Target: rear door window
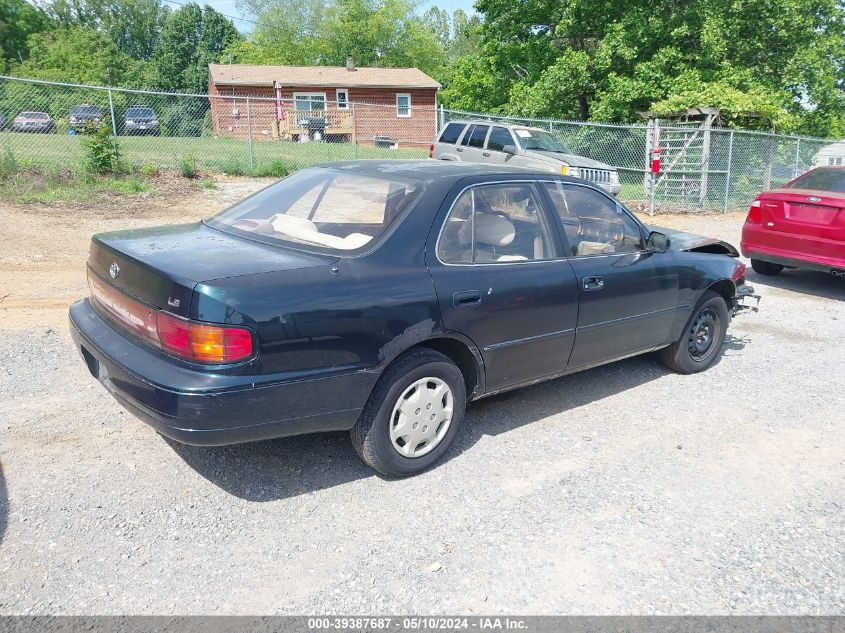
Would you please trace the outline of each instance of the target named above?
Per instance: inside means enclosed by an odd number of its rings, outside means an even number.
[[[442,143],[453,144],[457,142],[459,137],[465,126],[465,124],[459,123],[449,123],[444,129],[441,134],[438,142]]]
[[[803,175],[788,185],[788,189],[808,189],[841,193],[845,193],[845,170],[837,169],[817,169]]]
[[[489,127],[485,125],[476,125],[471,133],[468,144],[468,147],[483,148]]]

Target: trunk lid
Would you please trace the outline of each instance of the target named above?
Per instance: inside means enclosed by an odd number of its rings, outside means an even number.
[[[765,230],[780,234],[785,238],[793,237],[800,240],[807,246],[812,245],[816,255],[832,258],[835,250],[840,250],[845,242],[845,194],[807,189],[780,189],[767,192],[759,196],[762,226]]]
[[[217,279],[277,271],[329,265],[338,258],[329,256],[304,253],[279,246],[266,245],[220,232],[201,223],[189,224],[97,234],[92,239],[88,262],[92,271],[110,285],[147,304],[179,316],[190,318],[193,291],[198,284]]]

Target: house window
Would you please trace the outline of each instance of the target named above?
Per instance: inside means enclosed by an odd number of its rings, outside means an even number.
[[[337,89],[336,94],[336,103],[338,109],[348,109],[348,89]]]
[[[397,93],[396,98],[397,117],[411,117],[411,95],[406,93]]]
[[[326,93],[314,93],[294,92],[294,104],[296,110],[325,110],[326,106]]]
[[[827,160],[827,164],[830,166],[836,166],[843,165],[843,157],[841,156],[830,156]]]

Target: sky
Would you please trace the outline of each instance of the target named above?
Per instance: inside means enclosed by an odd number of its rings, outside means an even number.
[[[475,0],[430,0],[421,2],[420,12],[423,12],[432,6],[437,6],[451,12],[457,9],[462,9],[468,13],[474,13],[473,4]],[[236,0],[202,0],[200,4],[207,4],[219,12],[234,17],[239,17],[243,15],[238,9],[236,5]],[[235,24],[238,29],[245,33],[250,31],[252,27],[251,23],[235,20]],[[178,8],[178,5],[172,4],[172,8]]]

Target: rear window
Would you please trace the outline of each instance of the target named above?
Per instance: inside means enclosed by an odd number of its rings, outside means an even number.
[[[464,128],[466,124],[458,123],[449,123],[444,129],[441,134],[438,142],[442,143],[455,144]]]
[[[209,220],[211,226],[269,242],[279,241],[296,243],[316,250],[340,253],[362,252],[373,246],[392,224],[418,199],[423,187],[419,182],[397,180],[324,168],[311,168],[299,172],[255,194]]]
[[[49,119],[49,115],[45,113],[39,112],[22,112],[19,116],[23,118],[38,119],[42,119],[44,120]]]
[[[103,113],[99,108],[92,106],[76,106],[71,110],[71,115],[78,116],[99,116]]]
[[[146,107],[130,107],[127,111],[126,116],[131,118],[132,117],[150,117],[154,116],[153,109]]]
[[[805,174],[788,185],[787,188],[794,189],[808,189],[826,191],[841,193],[845,193],[845,170],[841,169],[816,169]]]

